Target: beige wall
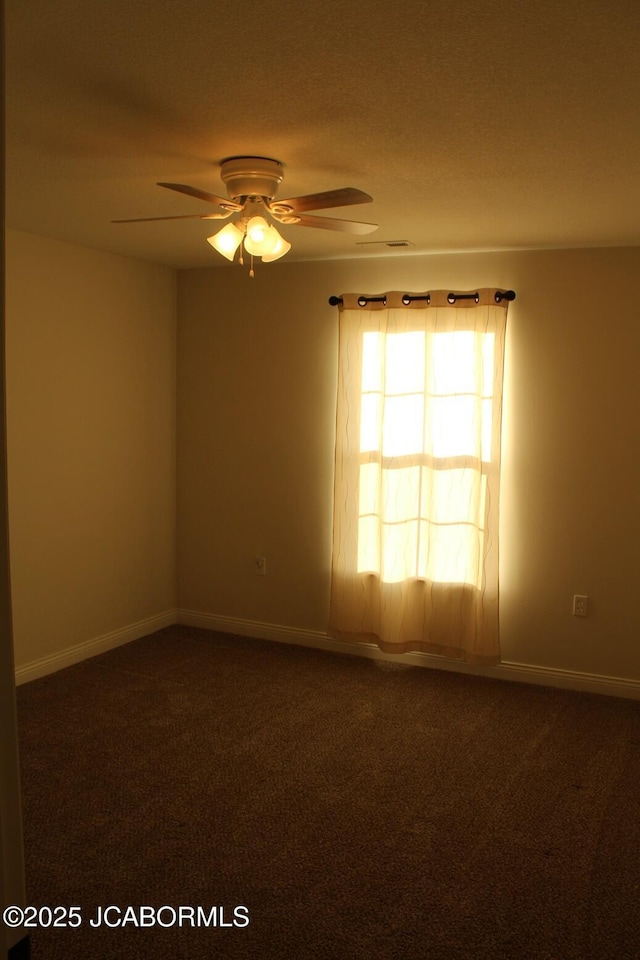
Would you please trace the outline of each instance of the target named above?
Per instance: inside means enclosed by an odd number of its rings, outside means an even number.
[[[15,657],[17,667],[175,608],[175,274],[169,269],[10,230],[7,239],[7,291],[6,314],[9,514]]]
[[[329,587],[338,312],[327,304],[328,295],[349,291],[471,289],[478,285],[513,287],[519,296],[510,309],[506,362],[501,569],[501,622],[504,659],[515,663],[640,680],[634,575],[640,527],[640,457],[636,424],[640,387],[637,370],[640,324],[629,295],[640,269],[640,249],[497,253],[258,265],[255,280],[238,266],[180,272],[178,285],[177,478],[178,597],[174,594],[176,551],[174,468],[175,276],[167,269],[24,234],[9,233],[7,313],[10,532],[16,663],[23,664],[171,609],[319,632],[326,630]],[[585,621],[571,617],[572,594],[588,593],[591,613]],[[253,559],[267,556],[267,577],[254,576]]]
[[[501,569],[501,628],[504,659],[522,664],[640,680],[640,657],[635,578],[640,537],[640,441],[636,422],[640,408],[640,319],[633,292],[640,270],[640,249],[518,252],[259,265],[253,281],[236,265],[179,274],[178,383],[178,605],[185,610],[319,631],[326,629],[329,585],[337,330],[337,312],[326,304],[330,294],[486,286],[514,287],[518,297],[510,308],[506,364]],[[571,617],[572,594],[588,593],[591,613],[584,621]],[[268,576],[256,577],[251,566],[256,555],[267,556]]]

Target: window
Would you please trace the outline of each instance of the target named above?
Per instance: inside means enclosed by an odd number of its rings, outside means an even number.
[[[405,333],[364,332],[362,348],[362,393],[360,419],[360,456],[358,544],[357,572],[377,572],[385,582],[398,582],[415,576],[433,581],[481,585],[486,483],[483,467],[491,462],[494,334],[469,331],[426,333],[422,331]]]
[[[506,307],[490,301],[494,291],[480,291],[477,303],[451,303],[434,293],[429,304],[402,304],[399,294],[386,294],[387,305],[363,308],[344,297],[341,318],[331,629],[336,634],[406,647],[433,651],[433,638],[446,635],[446,647],[469,659],[468,638],[476,646],[478,610],[495,596],[495,628],[492,632],[497,638],[497,497],[499,470],[502,363]],[[457,642],[453,629],[456,617],[461,625]],[[438,627],[438,609],[449,611]]]

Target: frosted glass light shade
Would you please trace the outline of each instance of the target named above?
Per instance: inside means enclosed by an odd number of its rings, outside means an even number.
[[[255,216],[250,218],[247,224],[246,236],[251,242],[260,243],[263,241],[269,229],[269,225],[263,217],[259,216]]]
[[[252,217],[248,224],[244,245],[246,251],[255,256],[259,256],[263,257],[271,253],[276,248],[279,239],[279,235],[276,229],[268,224],[262,217]]]
[[[277,235],[278,240],[274,249],[269,253],[262,256],[262,262],[271,262],[276,260],[285,255],[291,248],[291,244],[287,241],[279,234],[274,230]]]
[[[222,255],[230,261],[232,261],[239,246],[243,238],[243,234],[234,223],[229,223],[216,234],[206,239],[210,244]]]
[[[243,218],[240,222],[242,229],[238,228],[235,223],[229,223],[217,233],[207,239],[214,249],[231,262],[244,239],[244,249],[253,256],[261,257],[264,262],[270,262],[278,259],[283,256],[291,249],[291,245],[279,234],[275,227],[259,215],[248,220]]]

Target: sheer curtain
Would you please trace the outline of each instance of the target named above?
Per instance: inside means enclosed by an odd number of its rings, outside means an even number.
[[[386,652],[420,651],[471,662],[494,663],[499,660],[498,599],[498,526],[501,413],[504,343],[509,293],[485,289],[456,295],[445,291],[409,295],[395,292],[373,297],[343,295],[340,312],[333,553],[329,634],[337,639],[375,643]]]

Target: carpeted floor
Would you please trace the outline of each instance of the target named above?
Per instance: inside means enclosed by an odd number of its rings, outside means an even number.
[[[29,903],[81,908],[81,926],[32,930],[33,960],[246,960],[397,960],[638,960],[640,951],[640,703],[482,679],[239,638],[176,626],[19,688],[18,696]],[[200,907],[218,926],[192,926],[188,909],[178,925],[178,907]],[[129,917],[125,926],[91,926],[98,907],[111,906],[110,922]],[[143,906],[156,925],[135,926]]]

